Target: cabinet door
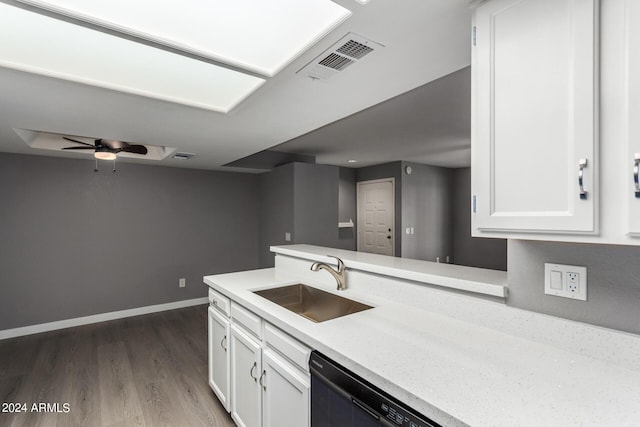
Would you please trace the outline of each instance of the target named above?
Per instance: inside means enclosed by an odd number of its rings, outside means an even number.
[[[629,207],[628,212],[628,234],[634,237],[640,237],[640,178],[639,174],[640,164],[640,53],[636,44],[640,36],[640,3],[636,0],[626,0],[625,5],[625,13],[626,71],[626,93],[627,100],[626,123],[627,133],[626,137],[628,146],[627,156],[623,163],[626,167],[627,190],[626,199]]]
[[[209,306],[208,331],[208,364],[209,384],[227,411],[230,411],[229,399],[230,373],[230,352],[228,351],[229,341],[229,333],[230,325],[229,320],[220,314],[213,308]]]
[[[235,324],[232,323],[230,332],[231,370],[231,416],[239,427],[261,427],[262,413],[261,388],[258,382],[259,377],[262,371],[261,358],[261,347],[259,342]]]
[[[598,180],[597,135],[597,92],[598,0],[490,0],[477,8],[475,18],[473,57],[472,158],[473,225],[474,235],[482,236],[477,231],[510,231],[528,233],[579,233],[592,234],[597,232]],[[582,167],[582,186],[578,182]],[[580,167],[581,159],[587,163]]]
[[[260,382],[263,388],[264,427],[306,427],[310,425],[310,378],[308,374],[305,375],[271,350],[267,349],[263,351],[263,363],[264,369]]]

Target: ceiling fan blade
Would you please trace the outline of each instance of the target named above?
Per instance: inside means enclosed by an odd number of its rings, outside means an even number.
[[[95,147],[91,146],[82,146],[78,147],[65,147],[61,149],[63,150],[94,150],[95,152]]]
[[[73,142],[83,145],[86,145],[92,148],[94,148],[96,147],[92,144],[90,144],[80,141],[70,138],[63,136],[63,139]]]
[[[145,155],[148,153],[148,149],[143,145],[128,145],[120,149],[120,151],[138,154]]]

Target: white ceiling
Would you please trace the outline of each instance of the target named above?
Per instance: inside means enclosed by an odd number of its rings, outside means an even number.
[[[14,132],[14,128],[126,141],[136,143],[175,147],[180,151],[195,153],[195,157],[187,161],[169,158],[159,161],[127,159],[121,161],[196,168],[229,170],[222,165],[303,135],[468,66],[470,62],[470,11],[467,0],[373,0],[366,6],[351,0],[335,0],[354,13],[348,20],[273,77],[228,115],[4,68],[0,69],[0,151],[91,159],[87,153],[58,152],[30,147]],[[385,46],[326,81],[313,81],[294,73],[348,32],[359,34]],[[448,127],[459,119],[452,116],[437,122],[438,150],[457,152],[461,144],[461,127]],[[401,126],[396,126],[397,133],[389,131],[389,137],[398,143],[407,139],[401,132]],[[445,102],[449,97],[448,91],[435,91]],[[437,98],[429,100],[431,107],[438,105]],[[411,100],[412,104],[422,109],[422,103]],[[427,118],[439,111],[432,107]],[[174,70],[175,78],[180,78],[180,70]],[[328,164],[320,155],[318,161]],[[113,64],[119,68],[127,64]]]

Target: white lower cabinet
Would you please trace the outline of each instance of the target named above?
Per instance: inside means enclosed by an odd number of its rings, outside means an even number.
[[[299,370],[269,349],[264,349],[263,354],[263,413],[264,427],[303,427],[309,425],[310,415],[310,382],[309,375],[302,375]]]
[[[209,307],[209,384],[236,424],[240,427],[308,427],[310,423],[310,376],[307,365],[310,349],[287,334],[267,323],[251,312],[232,302],[230,312],[231,316],[230,320],[216,308]]]
[[[239,427],[260,427],[262,419],[262,389],[258,381],[262,371],[262,365],[261,361],[262,349],[260,342],[244,331],[237,324],[232,324],[230,337],[231,363],[231,416]]]
[[[227,411],[230,411],[229,399],[230,391],[230,353],[228,350],[229,343],[230,321],[222,315],[213,307],[209,307],[208,312],[208,375],[209,384],[212,389]]]

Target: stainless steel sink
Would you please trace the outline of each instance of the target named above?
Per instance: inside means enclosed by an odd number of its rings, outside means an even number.
[[[256,291],[254,293],[267,299],[295,313],[315,322],[321,322],[366,310],[374,307],[302,284],[295,284],[287,286]]]

